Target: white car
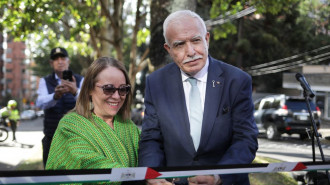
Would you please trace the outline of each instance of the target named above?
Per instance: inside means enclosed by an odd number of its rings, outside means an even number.
[[[35,110],[25,110],[21,112],[20,117],[21,120],[29,120],[37,118],[37,115]]]
[[[36,115],[39,117],[43,117],[44,115],[44,111],[42,110],[38,110],[40,111],[36,111]]]

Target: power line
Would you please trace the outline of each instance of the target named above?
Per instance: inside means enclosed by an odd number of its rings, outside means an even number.
[[[305,64],[312,64],[320,62],[326,60],[330,58],[330,56],[327,56],[330,52],[314,56],[313,57],[284,64],[268,67],[265,66],[273,65],[296,59],[303,56],[316,53],[325,49],[330,48],[330,45],[327,45],[314,50],[298,54],[292,56],[277,60],[253,66],[246,68],[246,71],[253,76],[257,76],[266,74],[275,73],[291,69],[296,68]],[[223,24],[234,20],[255,12],[257,9],[253,6],[250,7],[245,9],[233,15],[230,15],[223,18],[223,16],[219,16],[218,18],[211,20],[205,21],[206,27],[210,27]],[[324,57],[325,58],[320,58],[320,57]],[[310,60],[314,60],[315,61],[310,61]]]
[[[300,60],[293,63],[295,64],[291,65],[283,66],[282,68],[278,68],[270,70],[261,71],[257,71],[252,73],[248,71],[247,72],[252,76],[258,76],[267,74],[276,73],[284,71],[295,68],[308,64],[313,64],[321,62],[325,60],[330,59],[330,56],[328,55],[323,55],[326,57],[317,59],[319,57],[312,57],[308,59],[305,60],[308,62],[301,62],[304,60]]]
[[[249,73],[259,72],[276,69],[278,68],[282,68],[287,66],[298,65],[302,63],[306,63],[306,60],[310,60],[308,58],[306,59],[304,59],[296,61],[290,63],[282,64],[274,66],[273,66],[262,68],[250,70],[249,71],[248,69]],[[325,53],[311,57],[312,59],[316,59],[330,55],[330,52],[326,52],[328,53]]]
[[[209,20],[205,21],[206,27],[210,27],[223,24],[229,22],[247,15],[252,13],[256,11],[256,8],[253,6],[250,7],[245,9],[235,14],[227,16],[223,18],[220,15],[218,18],[211,20]]]
[[[270,62],[257,65],[246,68],[247,71],[260,68],[267,66],[276,64],[287,61],[303,56],[307,55],[311,53],[315,53],[325,49],[330,48],[330,45],[326,45],[328,46],[325,46],[315,49],[311,51],[306,52],[295,55],[285,58],[273,61]]]

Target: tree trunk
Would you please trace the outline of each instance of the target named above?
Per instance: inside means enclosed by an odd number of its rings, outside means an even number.
[[[113,0],[115,1],[107,0],[100,0],[101,10],[101,14],[105,16],[106,16],[107,19],[100,29],[99,37],[101,46],[100,51],[100,55],[103,56],[108,56],[112,53],[111,49],[115,49],[116,50],[117,58],[118,60],[123,62],[123,50],[122,52],[123,44],[123,20],[122,16],[123,10],[123,0]]]
[[[131,47],[130,55],[129,70],[129,74],[128,74],[131,81],[132,89],[133,92],[135,88],[136,73],[138,72],[136,63],[137,61],[137,34],[139,30],[139,24],[141,20],[140,12],[139,10],[142,3],[142,0],[138,0],[137,2],[136,15],[135,20],[135,24],[133,30],[132,40]]]
[[[109,56],[109,53],[111,53],[111,50],[113,47],[111,43],[104,39],[102,39],[98,42],[100,42],[100,46],[99,50],[100,52],[97,57]],[[112,30],[110,26],[109,20],[105,20],[106,24],[103,25],[100,30],[100,36],[103,38],[107,38],[108,40],[110,36],[110,39],[112,35],[114,35]]]
[[[239,19],[238,20],[238,28],[237,43],[241,43],[240,42],[243,36],[242,33],[243,35],[243,23],[244,19],[243,17]],[[238,51],[238,55],[236,61],[236,65],[238,68],[242,68],[242,65],[243,61],[242,63],[243,58],[242,60],[243,56],[242,51],[238,50],[237,53]]]
[[[195,12],[196,8],[197,2],[196,0],[170,0],[172,1],[164,0],[152,0],[151,3],[151,23],[150,28],[151,32],[150,51],[149,57],[152,65],[153,65],[155,70],[172,61],[172,60],[166,51],[163,47],[165,41],[163,35],[163,23],[166,17],[172,12],[183,9],[189,9]]]

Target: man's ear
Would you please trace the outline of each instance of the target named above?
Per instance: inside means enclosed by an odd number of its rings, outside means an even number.
[[[207,43],[208,48],[209,46],[209,41],[210,33],[208,31],[205,36],[205,39]]]
[[[170,53],[170,46],[166,43],[164,43],[164,48],[168,51],[166,52]]]

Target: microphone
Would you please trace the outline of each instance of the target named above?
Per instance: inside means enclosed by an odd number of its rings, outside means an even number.
[[[310,96],[308,97],[313,98],[315,95],[314,91],[310,88],[310,86],[303,75],[299,73],[296,73],[295,78],[296,76],[297,81],[299,81],[307,96]]]

